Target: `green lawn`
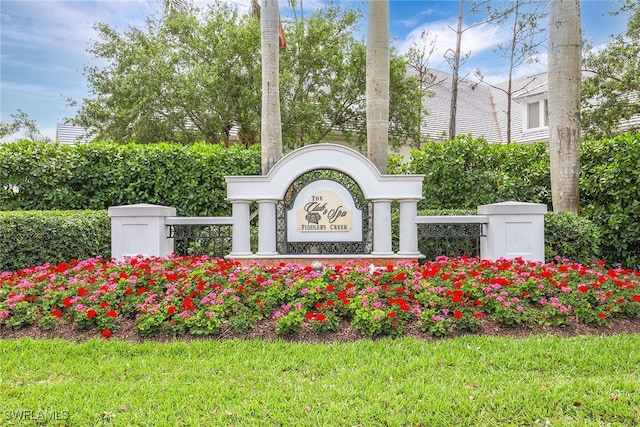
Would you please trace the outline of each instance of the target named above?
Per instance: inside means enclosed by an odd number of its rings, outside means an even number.
[[[640,425],[640,335],[564,338],[537,336],[520,339],[471,336],[427,342],[412,338],[365,340],[353,343],[317,344],[232,340],[135,344],[131,342],[97,339],[78,344],[60,340],[0,340],[0,425],[137,426],[480,426],[534,425],[569,426]]]

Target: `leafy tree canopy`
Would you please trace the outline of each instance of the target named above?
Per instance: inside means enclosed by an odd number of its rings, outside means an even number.
[[[148,18],[145,30],[133,28],[121,34],[106,24],[96,24],[100,39],[89,50],[103,64],[85,69],[91,94],[84,101],[73,123],[96,131],[98,138],[121,142],[151,143],[160,141],[186,143],[198,141],[228,145],[235,125],[241,143],[248,146],[259,142],[261,81],[259,23],[249,15],[241,16],[235,8],[221,3],[205,9],[191,8],[160,19]],[[283,143],[286,149],[327,140],[334,129],[340,130],[357,145],[366,142],[365,107],[365,45],[354,38],[361,16],[361,12],[330,6],[302,19],[284,23],[289,47],[280,54],[280,87],[282,115]],[[420,139],[419,113],[422,96],[417,80],[406,76],[406,61],[397,55],[391,54],[390,141],[397,144]]]
[[[627,0],[618,13],[625,13],[629,15],[629,19],[626,31],[616,37],[600,51],[592,51],[586,55],[583,61],[585,70],[589,72],[589,77],[583,80],[582,89],[582,100],[581,123],[585,134],[598,138],[603,137],[610,137],[620,133],[629,128],[637,130],[639,126],[627,121],[640,113],[640,6],[636,1]]]

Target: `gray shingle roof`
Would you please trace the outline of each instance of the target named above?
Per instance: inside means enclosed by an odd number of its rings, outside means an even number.
[[[78,126],[73,125],[69,123],[58,123],[56,129],[56,140],[60,143],[65,145],[69,145],[79,143],[91,142],[94,138],[90,135],[88,135],[86,129]]]

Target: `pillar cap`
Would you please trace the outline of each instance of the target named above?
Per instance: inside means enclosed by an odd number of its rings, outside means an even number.
[[[108,213],[110,217],[157,217],[176,216],[176,208],[151,204],[146,204],[137,204],[108,207]]]
[[[547,205],[543,204],[512,201],[482,205],[477,207],[477,213],[480,215],[526,215],[545,214],[547,211]]]

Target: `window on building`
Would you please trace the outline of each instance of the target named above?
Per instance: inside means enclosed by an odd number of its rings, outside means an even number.
[[[539,101],[533,102],[527,104],[527,122],[526,129],[533,129],[543,127],[548,127],[548,100],[544,99]]]

